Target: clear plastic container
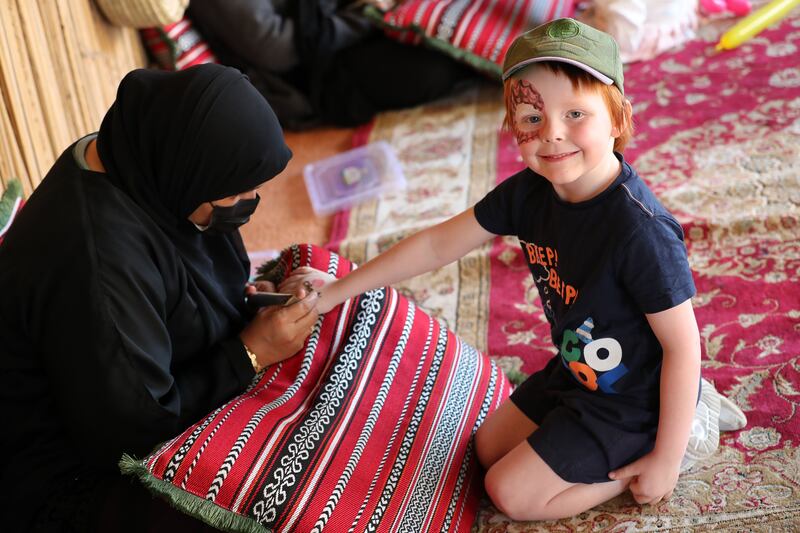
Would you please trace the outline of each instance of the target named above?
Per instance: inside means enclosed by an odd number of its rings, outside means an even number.
[[[318,215],[327,215],[350,207],[365,200],[374,198],[386,192],[405,188],[406,181],[399,163],[391,146],[387,142],[379,141],[307,165],[304,169],[304,179],[314,211]]]

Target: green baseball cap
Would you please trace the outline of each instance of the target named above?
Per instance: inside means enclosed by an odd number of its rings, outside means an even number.
[[[624,80],[622,64],[617,43],[610,35],[571,18],[561,18],[536,27],[517,37],[507,51],[504,61],[502,78],[504,81],[516,72],[533,63],[547,61],[557,61],[571,64],[589,73],[607,85],[615,84],[624,93],[623,84]]]

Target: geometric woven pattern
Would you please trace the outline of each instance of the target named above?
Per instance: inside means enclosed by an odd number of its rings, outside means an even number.
[[[141,462],[128,459],[122,468],[137,475],[151,490],[172,500],[178,507],[218,527],[238,531],[469,531],[476,515],[482,488],[472,444],[472,433],[509,393],[509,384],[497,366],[392,289],[378,289],[348,301],[319,319],[304,348],[295,356],[265,369],[245,391],[203,418]],[[353,266],[329,251],[308,245],[290,247],[269,267],[265,277],[277,282],[303,264],[340,276]]]

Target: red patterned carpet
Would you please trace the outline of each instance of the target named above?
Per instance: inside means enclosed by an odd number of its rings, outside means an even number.
[[[626,91],[633,103],[637,132],[625,155],[684,226],[698,293],[694,303],[703,338],[703,374],[748,414],[748,426],[739,432],[723,433],[718,454],[681,477],[676,493],[668,502],[640,508],[626,495],[568,521],[513,524],[484,502],[474,529],[487,532],[550,531],[654,531],[677,530],[800,531],[800,271],[800,9],[789,17],[732,52],[716,53],[712,47],[729,21],[703,27],[699,38],[680,49],[626,69]],[[521,167],[512,138],[497,131],[503,114],[498,89],[486,88],[420,109],[382,115],[367,140],[387,140],[397,151],[409,182],[408,190],[357,207],[334,221],[333,247],[355,262],[363,262],[403,237],[474,204],[492,186]],[[535,371],[554,353],[547,325],[516,239],[504,238],[453,265],[399,285],[398,289],[441,318],[468,342],[496,358],[510,375]]]

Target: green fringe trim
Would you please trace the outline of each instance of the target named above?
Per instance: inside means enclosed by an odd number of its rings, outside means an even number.
[[[516,385],[520,385],[530,376],[522,371],[517,370],[510,370],[505,372],[506,376],[512,384]]]
[[[273,272],[279,266],[282,256],[286,251],[284,248],[279,256],[264,263],[257,268],[255,280],[260,281],[269,281],[274,282],[279,281],[277,273]]]
[[[11,215],[11,211],[17,199],[23,196],[23,191],[21,183],[16,179],[10,179],[5,185],[5,189],[0,198],[0,228],[2,228],[10,215]]]
[[[454,46],[450,43],[444,40],[433,37],[426,34],[423,28],[416,24],[412,24],[407,27],[397,26],[384,22],[384,13],[373,6],[369,5],[364,8],[363,14],[370,20],[377,25],[385,29],[396,31],[411,31],[421,36],[424,44],[430,48],[437,50],[451,57],[456,60],[466,63],[477,70],[488,75],[499,82],[502,77],[502,67],[495,63],[471,52]]]
[[[155,28],[169,51],[169,59],[170,63],[166,65],[161,66],[166,69],[177,70],[177,61],[180,55],[180,51],[178,48],[177,42],[169,36],[162,26],[159,26]]]
[[[148,471],[143,462],[124,453],[119,463],[120,470],[124,474],[136,477],[150,492],[163,498],[173,507],[182,512],[200,520],[213,527],[229,533],[271,533],[270,529],[264,527],[252,519],[228,510],[210,501],[194,495],[154,476]]]

